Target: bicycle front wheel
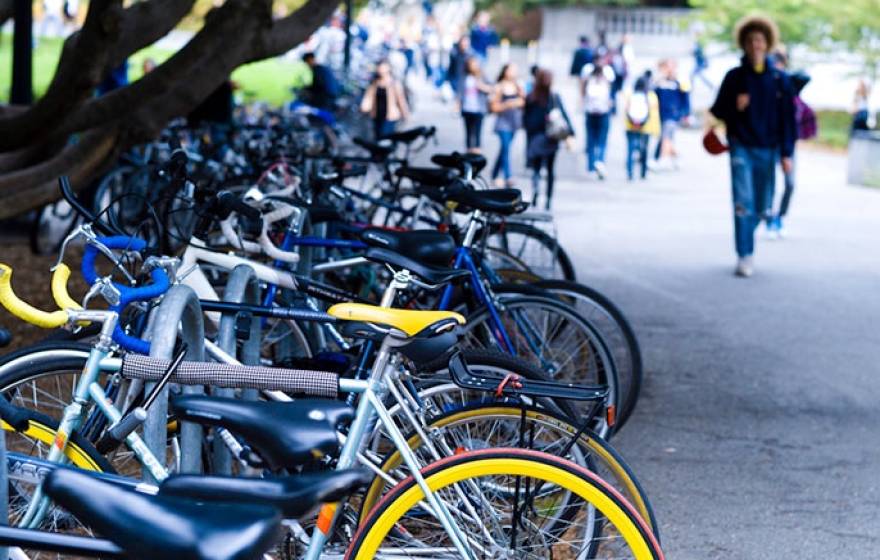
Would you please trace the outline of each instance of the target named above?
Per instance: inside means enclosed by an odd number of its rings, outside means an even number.
[[[548,454],[529,450],[497,448],[463,453],[428,465],[421,472],[433,495],[442,503],[475,557],[515,557],[520,559],[579,558],[586,551],[592,551],[590,558],[656,560],[664,558],[659,545],[648,527],[628,502],[596,475],[569,461]],[[380,501],[361,525],[350,546],[346,559],[364,560],[374,558],[460,558],[460,554],[439,522],[424,506],[426,494],[411,476],[399,484]],[[592,530],[584,531],[584,518],[594,513],[603,530],[598,535]],[[561,507],[578,509],[574,516],[559,512]],[[571,522],[563,525],[560,520],[570,518]]]

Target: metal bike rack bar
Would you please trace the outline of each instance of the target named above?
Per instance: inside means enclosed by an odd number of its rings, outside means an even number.
[[[172,359],[178,336],[188,345],[186,359],[201,362],[204,358],[204,330],[203,317],[197,296],[192,289],[184,285],[175,285],[166,293],[161,303],[153,312],[150,334],[151,347],[149,356],[164,359]],[[163,461],[166,456],[168,403],[168,388],[166,387],[151,408],[144,426],[144,435],[146,443],[159,460]],[[180,446],[181,460],[180,471],[193,473],[201,471],[201,457],[202,427],[185,421],[181,426]],[[199,394],[204,392],[203,387],[183,386],[183,393],[188,394]],[[146,476],[147,482],[157,482]],[[149,383],[146,390],[151,388],[154,383]]]
[[[255,316],[251,316],[247,338],[242,345],[240,355],[237,346],[237,324],[240,317],[238,313],[224,313],[219,322],[217,342],[221,349],[248,365],[259,365],[260,355],[260,320]],[[223,294],[223,302],[260,305],[260,287],[254,271],[250,266],[243,264],[235,267],[228,277]],[[232,457],[220,438],[215,438],[212,451],[213,459],[213,469],[215,474],[232,475]],[[231,388],[213,388],[210,393],[218,396],[231,397],[235,396],[235,390]],[[248,389],[243,392],[243,399],[256,400],[258,391]]]

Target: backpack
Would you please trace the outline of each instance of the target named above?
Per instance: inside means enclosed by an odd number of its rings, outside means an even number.
[[[591,76],[586,80],[585,110],[589,113],[606,113],[610,110],[611,104],[611,84],[606,80],[604,76]]]
[[[794,98],[797,139],[804,140],[812,138],[816,136],[818,132],[818,127],[815,113],[799,96],[795,96]]]
[[[635,92],[630,98],[627,108],[626,117],[629,123],[636,129],[640,129],[645,125],[649,118],[650,110],[647,93],[641,92]]]

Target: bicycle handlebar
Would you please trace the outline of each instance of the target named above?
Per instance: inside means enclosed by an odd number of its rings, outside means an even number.
[[[150,274],[152,282],[140,287],[131,287],[116,282],[112,283],[120,295],[118,302],[110,306],[111,310],[121,314],[127,305],[134,302],[151,300],[162,295],[170,288],[171,282],[166,271],[160,268],[154,268]],[[146,247],[146,241],[135,237],[119,236],[98,237],[97,241],[110,249],[143,251]],[[117,324],[112,336],[114,341],[127,350],[145,354],[149,353],[149,343],[141,339],[126,333],[121,326]],[[81,265],[81,272],[87,283],[92,284],[98,281],[98,275],[94,265],[99,252],[98,248],[90,244],[86,246]]]
[[[29,323],[42,328],[57,328],[66,324],[69,320],[69,313],[62,309],[49,312],[38,309],[23,301],[15,294],[11,284],[12,268],[5,264],[0,264],[0,304],[15,316]],[[63,301],[72,300],[66,291],[66,282],[71,272],[67,267],[62,265],[54,270],[52,282],[53,294],[58,289],[57,302],[59,298]]]

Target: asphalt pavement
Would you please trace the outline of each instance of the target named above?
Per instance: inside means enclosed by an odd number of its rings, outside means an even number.
[[[701,148],[699,131],[680,132],[680,170],[651,173],[646,181],[625,181],[625,138],[618,120],[610,133],[607,181],[588,179],[581,150],[560,153],[554,211],[561,243],[573,258],[580,281],[604,292],[625,311],[640,338],[646,369],[646,383],[634,417],[613,443],[625,456],[650,495],[657,514],[667,559],[876,558],[880,549],[880,255],[880,190],[845,185],[846,155],[802,146],[797,155],[798,182],[784,240],[768,240],[761,229],[755,254],[756,274],[750,279],[735,278],[728,158],[708,156]],[[436,124],[440,129],[438,150],[463,149],[463,125],[453,110],[422,89],[413,122]],[[531,193],[523,167],[524,139],[521,134],[513,149],[519,184]],[[499,145],[488,118],[483,142],[491,163]],[[571,92],[565,92],[581,144],[584,126]]]

